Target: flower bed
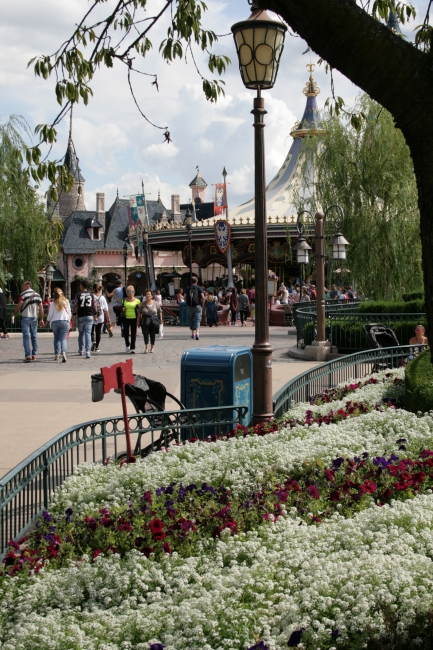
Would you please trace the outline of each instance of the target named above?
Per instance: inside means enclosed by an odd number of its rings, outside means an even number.
[[[309,404],[298,404],[279,422],[248,430],[240,427],[224,440],[190,443],[155,454],[132,465],[84,466],[64,484],[31,537],[11,546],[0,581],[0,645],[7,650],[39,648],[110,650],[120,648],[160,650],[206,649],[273,650],[290,647],[317,649],[374,647],[410,647],[411,638],[423,643],[433,607],[433,417],[418,417],[399,408],[403,391],[402,371],[392,371],[321,394]]]

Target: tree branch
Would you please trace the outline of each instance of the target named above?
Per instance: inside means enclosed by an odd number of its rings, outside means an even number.
[[[307,41],[308,45],[332,66],[347,77],[392,113],[408,141],[423,128],[431,122],[431,108],[433,101],[433,83],[425,83],[431,79],[431,57],[393,33],[385,26],[369,15],[352,0],[259,0],[259,5],[280,14],[287,23]],[[414,110],[419,117],[417,124],[413,123]]]

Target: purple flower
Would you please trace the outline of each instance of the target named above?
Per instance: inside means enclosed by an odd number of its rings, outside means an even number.
[[[268,650],[268,648],[263,641],[261,641],[259,642],[247,650]]]
[[[174,491],[173,485],[168,486],[165,490],[165,494],[170,495],[172,495]]]
[[[157,496],[161,496],[161,494],[165,493],[166,488],[163,486],[161,487],[156,489],[156,494]]]
[[[150,645],[149,650],[164,650],[165,646],[161,643],[155,643]]]
[[[48,512],[44,510],[42,514],[42,516],[46,522],[50,522],[52,521],[52,517],[51,516]]]
[[[391,463],[386,460],[386,458],[382,457],[377,457],[373,459],[373,464],[382,469],[386,469]]]
[[[397,440],[396,443],[397,444],[399,444],[407,442],[407,439],[403,438],[401,438]]]
[[[340,457],[336,459],[335,459],[332,461],[332,465],[335,470],[338,470],[344,462],[344,459]]]
[[[393,453],[389,458],[389,462],[397,461],[399,460],[399,456],[398,456]]]
[[[197,488],[196,484],[190,484],[184,489],[188,492],[191,492],[197,489]]]
[[[304,630],[305,630],[305,628],[301,628],[300,630],[293,631],[289,639],[288,643],[288,647],[295,647],[301,642],[301,638]]]

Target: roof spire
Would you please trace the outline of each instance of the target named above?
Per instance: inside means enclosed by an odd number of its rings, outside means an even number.
[[[306,65],[310,72],[309,80],[304,88],[303,93],[308,97],[316,97],[320,93],[320,89],[318,88],[317,84],[314,80],[313,75],[315,64],[309,64]]]
[[[117,185],[117,198],[119,198],[119,190]]]
[[[303,90],[304,95],[306,95],[307,99],[305,110],[301,121],[297,122],[296,123],[290,133],[293,138],[302,138],[308,135],[310,136],[324,133],[319,114],[316,101],[316,97],[321,92],[313,78],[313,72],[315,65],[310,63],[306,66],[309,70],[310,73],[309,80]]]
[[[158,191],[158,203],[161,203],[160,190],[159,188]]]

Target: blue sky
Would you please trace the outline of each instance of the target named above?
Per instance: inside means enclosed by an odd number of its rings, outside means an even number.
[[[226,84],[226,97],[213,104],[205,100],[199,78],[191,61],[177,61],[168,66],[158,54],[158,46],[166,33],[168,22],[163,20],[152,34],[154,47],[147,59],[135,62],[141,71],[158,74],[159,94],[150,84],[153,79],[139,75],[134,76],[134,89],[143,111],[154,122],[169,127],[173,141],[170,145],[164,144],[162,133],[147,124],[139,114],[129,93],[124,66],[117,64],[113,70],[100,69],[93,82],[94,96],[87,107],[81,104],[75,108],[73,135],[83,174],[86,180],[85,193],[87,209],[94,209],[96,192],[104,190],[108,207],[113,202],[118,186],[120,196],[138,192],[143,179],[146,192],[152,192],[151,199],[156,199],[159,188],[164,203],[169,207],[171,193],[179,193],[182,203],[190,198],[189,182],[194,178],[196,165],[209,185],[220,181],[223,167],[228,171],[229,201],[231,208],[249,199],[253,193],[253,135],[251,110],[254,93],[245,89],[240,78],[231,34],[220,39],[214,50],[230,57],[233,63],[223,77]],[[54,52],[89,6],[88,0],[10,0],[2,3],[0,27],[0,79],[1,113],[3,121],[11,114],[23,115],[33,130],[37,124],[51,121],[58,111],[54,93],[54,80],[43,81],[27,68],[28,61],[37,54]],[[305,101],[302,90],[308,78],[307,65],[310,56],[301,54],[308,48],[304,41],[288,34],[276,86],[266,93],[266,151],[267,181],[271,180],[283,161],[291,144],[289,133],[295,121],[302,117]],[[227,34],[232,24],[249,16],[247,0],[209,0],[204,25],[218,34]],[[359,90],[341,75],[335,74],[336,92],[349,103],[354,102]],[[329,94],[329,78],[323,68],[316,68],[315,78],[322,91],[317,100],[321,108]],[[54,156],[62,156],[66,148],[68,124],[59,127],[59,139],[53,151]],[[421,22],[427,1],[417,2],[418,19],[404,30],[411,39],[413,27]],[[148,0],[149,16],[163,6],[163,0]],[[204,57],[196,50],[197,63],[207,77]],[[115,0],[109,0],[101,6],[105,14]],[[208,188],[207,199],[212,198],[212,187]],[[312,54],[313,63],[319,58]]]

